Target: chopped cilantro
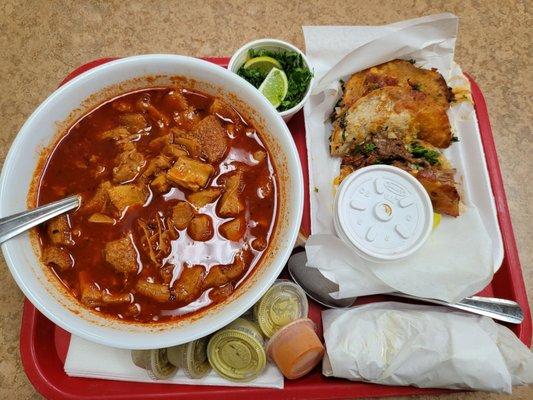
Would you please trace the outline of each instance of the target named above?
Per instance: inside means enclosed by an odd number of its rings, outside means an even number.
[[[346,120],[346,115],[344,114],[339,117],[339,124],[340,128],[345,129],[347,125]]]
[[[376,145],[373,143],[366,143],[365,145],[364,143],[363,151],[365,154],[369,154],[370,153],[376,149]]]
[[[440,153],[435,150],[428,149],[415,142],[410,145],[410,151],[413,156],[417,158],[424,158],[432,165],[439,163]]]
[[[330,120],[333,124],[334,121],[337,117],[337,108],[342,106],[342,97],[340,97],[337,101],[330,115]]]
[[[317,194],[319,191],[318,187],[315,186],[314,189],[314,190]]]
[[[358,144],[357,144],[353,146],[352,151],[352,155],[356,155],[362,152],[361,150],[361,146]]]
[[[332,123],[334,122],[334,121],[337,117],[337,109],[338,107],[342,107],[343,103],[342,104],[343,99],[341,95],[337,101],[331,113],[329,118]],[[343,93],[345,89],[345,81],[341,79],[339,81],[341,88],[341,93]]]
[[[248,54],[250,58],[265,56],[271,57],[279,61],[283,70],[287,76],[288,82],[288,91],[286,97],[278,108],[279,111],[285,111],[297,105],[303,98],[309,86],[313,74],[306,65],[302,57],[299,53],[291,51],[279,52],[275,52],[262,49],[250,49]],[[266,76],[253,68],[246,69],[242,66],[236,73],[245,79],[257,88],[261,85]]]
[[[246,80],[258,89],[261,84],[266,76],[258,70],[253,68],[246,69],[242,67],[238,70],[237,74]]]

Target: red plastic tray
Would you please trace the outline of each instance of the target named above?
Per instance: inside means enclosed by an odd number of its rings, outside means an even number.
[[[285,390],[271,389],[195,386],[137,383],[70,377],[65,374],[63,366],[71,335],[55,325],[34,308],[29,301],[25,300],[21,327],[20,352],[26,374],[38,392],[49,399],[113,399],[186,399],[190,400],[227,399],[298,399],[353,398],[445,393],[450,391],[387,386],[353,382],[334,378],[324,378],[318,368],[305,377],[292,381],[285,380]],[[524,311],[524,322],[520,325],[508,325],[529,348],[531,341],[531,316],[501,175],[486,106],[482,93],[472,77],[468,76],[472,86],[472,92],[497,210],[504,247],[504,258],[503,263],[490,285],[482,291],[481,295],[501,297],[517,301]],[[301,111],[290,121],[289,126],[301,156],[305,182],[308,182],[304,119]],[[83,72],[111,60],[107,58],[93,61],[78,68],[68,75],[62,84]],[[320,313],[322,307],[311,301],[310,316],[321,327]],[[305,203],[302,230],[309,232],[310,223],[308,202]],[[207,60],[223,66],[227,66],[228,58],[208,58]],[[365,303],[384,298],[383,296],[368,296],[359,303]],[[306,199],[308,195],[308,185],[306,185]]]

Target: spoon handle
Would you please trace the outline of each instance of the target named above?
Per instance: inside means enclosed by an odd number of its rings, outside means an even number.
[[[70,197],[54,202],[26,211],[11,215],[0,219],[0,244],[17,235],[54,217],[76,208],[80,205],[81,200],[78,194]]]
[[[516,302],[509,300],[497,298],[472,296],[464,299],[456,303],[450,303],[436,299],[422,298],[398,292],[388,293],[388,294],[397,297],[407,298],[445,306],[452,308],[458,309],[472,313],[487,316],[492,318],[498,320],[514,324],[519,324],[523,322],[524,316],[521,307]]]

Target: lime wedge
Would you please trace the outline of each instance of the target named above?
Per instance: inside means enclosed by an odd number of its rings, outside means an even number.
[[[285,72],[280,69],[276,68],[272,68],[260,86],[258,90],[268,99],[275,108],[279,106],[286,96],[288,91],[288,81]]]
[[[262,73],[264,76],[269,73],[272,68],[276,68],[281,69],[281,64],[275,59],[271,57],[267,56],[259,56],[261,57],[250,58],[244,65],[244,69],[254,69]]]
[[[441,220],[441,214],[433,212],[433,224],[432,228],[435,229],[440,224]]]

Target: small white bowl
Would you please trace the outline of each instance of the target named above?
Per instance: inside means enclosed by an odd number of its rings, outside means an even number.
[[[236,74],[239,69],[248,59],[248,53],[250,49],[262,49],[272,51],[293,51],[299,53],[302,57],[307,67],[312,71],[310,64],[305,54],[301,50],[289,43],[275,39],[265,38],[267,39],[259,39],[246,44],[237,50],[231,58],[228,65],[228,69]],[[288,122],[297,112],[301,110],[311,94],[311,89],[314,83],[314,75],[310,82],[304,97],[298,104],[291,109],[279,112],[284,121]]]

